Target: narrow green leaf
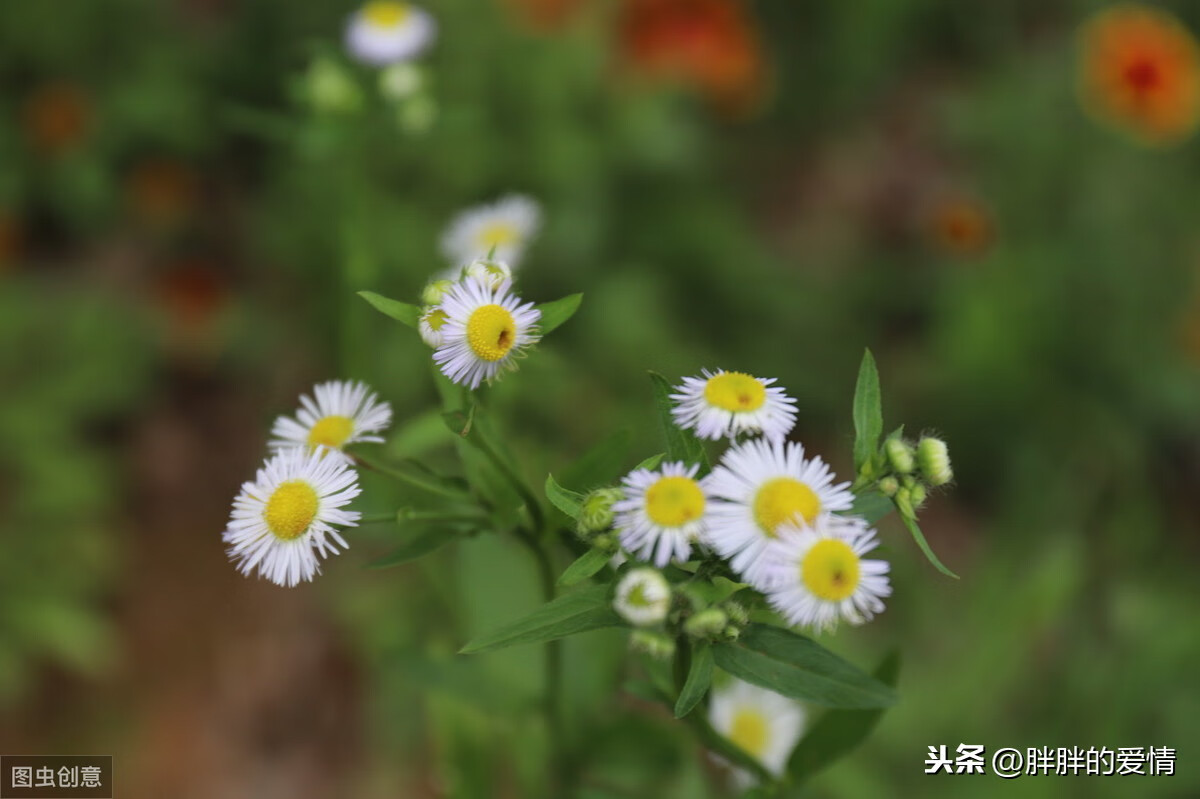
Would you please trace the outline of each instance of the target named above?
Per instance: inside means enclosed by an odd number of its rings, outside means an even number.
[[[665,456],[665,455],[661,453],[647,458],[636,466],[635,469],[644,469],[653,470],[661,463]]]
[[[387,316],[411,328],[417,329],[421,311],[418,306],[413,305],[390,299],[376,293],[368,291],[361,291],[357,293],[375,308]]]
[[[797,783],[805,780],[850,752],[866,739],[879,721],[884,711],[880,709],[858,710],[839,710],[827,711],[808,731],[792,753],[787,766],[788,772]],[[894,688],[898,677],[900,662],[899,653],[893,652],[882,661],[873,676],[881,682]]]
[[[576,461],[560,471],[559,476],[562,485],[581,491],[587,491],[600,486],[611,484],[620,476],[622,467],[626,462],[632,439],[632,433],[628,430],[619,430],[585,453]]]
[[[545,484],[545,492],[552,505],[572,519],[577,519],[581,510],[582,503],[585,497],[583,494],[564,488],[558,484],[553,475],[548,475]]]
[[[589,549],[566,569],[558,580],[558,585],[565,587],[570,587],[594,575],[606,566],[613,555],[598,549]]]
[[[719,575],[712,578],[711,582],[699,580],[679,586],[680,589],[694,597],[704,606],[718,604],[728,599],[740,591],[750,586],[746,583],[736,582],[725,577]]]
[[[857,472],[868,459],[878,448],[883,426],[880,383],[875,361],[869,349],[864,352],[859,372],[853,403],[853,417],[856,436],[854,446],[854,465]]]
[[[700,475],[706,474],[710,469],[706,451],[702,444],[690,430],[681,429],[675,423],[671,412],[675,402],[669,398],[673,387],[663,376],[653,372],[649,372],[654,388],[655,400],[661,423],[666,439],[667,450],[666,457],[673,461],[682,461],[688,464],[700,464]]]
[[[711,643],[705,640],[698,640],[693,644],[691,662],[687,677],[674,708],[675,718],[682,718],[688,715],[704,697],[711,685],[714,664]]]
[[[538,608],[527,615],[491,633],[475,638],[460,650],[462,654],[475,654],[521,644],[544,642],[587,631],[623,625],[622,621],[611,606],[608,585],[595,585],[561,596]]]
[[[735,643],[718,642],[714,647],[715,662],[722,669],[744,680],[795,699],[838,708],[874,708],[890,706],[897,700],[894,691],[810,639],[783,629],[763,624],[750,624]]]
[[[855,496],[855,500],[847,515],[859,516],[869,524],[875,524],[893,511],[895,507],[891,499],[877,491],[870,490],[861,492]]]
[[[368,564],[367,569],[385,569],[401,565],[410,562],[433,552],[465,535],[463,530],[450,530],[440,525],[431,529],[426,530],[413,536],[399,547],[388,554]]]
[[[958,575],[945,566],[933,551],[926,540],[915,519],[902,512],[899,514],[918,546],[929,561],[938,571],[954,579],[960,579]]]
[[[557,300],[537,305],[536,308],[542,313],[537,325],[538,331],[543,336],[553,331],[571,318],[580,307],[584,294],[576,293]]]

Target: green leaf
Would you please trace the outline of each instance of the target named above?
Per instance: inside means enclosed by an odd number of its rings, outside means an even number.
[[[901,518],[924,555],[935,568],[942,573],[954,579],[960,579],[958,575],[944,565],[932,550],[914,518],[904,512],[900,512]]]
[[[850,752],[866,739],[879,721],[884,711],[880,709],[864,710],[832,710],[825,713],[807,732],[790,757],[787,770],[796,783],[805,780]],[[884,684],[895,687],[899,670],[900,660],[898,652],[894,652],[883,660],[874,673],[874,677]]]
[[[852,508],[845,514],[862,517],[868,524],[873,525],[896,509],[891,499],[878,491],[870,490],[856,495]]]
[[[629,430],[620,430],[592,448],[571,465],[566,467],[560,471],[561,484],[582,491],[587,491],[597,487],[610,484],[620,476],[622,467],[626,462],[633,435]]]
[[[580,513],[585,495],[562,487],[558,484],[553,475],[548,475],[545,484],[545,492],[552,505],[572,519],[577,519]]]
[[[688,715],[704,697],[711,684],[713,672],[713,655],[710,641],[700,640],[693,643],[691,662],[687,677],[674,708],[675,718],[682,718]]]
[[[666,439],[667,448],[666,457],[673,461],[682,461],[688,464],[700,464],[700,475],[706,474],[710,469],[706,451],[701,443],[691,431],[679,428],[675,423],[672,414],[674,403],[670,398],[672,386],[663,376],[651,371],[650,376],[653,383],[656,405]]]
[[[719,642],[714,647],[715,662],[722,669],[746,681],[795,699],[838,708],[878,708],[894,704],[897,698],[894,691],[810,639],[783,629],[763,624],[750,624],[736,643]]]
[[[461,530],[448,530],[444,527],[439,526],[416,534],[394,551],[368,564],[367,569],[382,569],[394,567],[410,562],[433,552],[463,536],[465,532]]]
[[[538,608],[524,617],[493,632],[476,638],[461,649],[461,654],[475,654],[521,644],[538,643],[592,630],[623,625],[622,621],[612,608],[607,585],[595,585],[561,596]]]
[[[539,333],[543,336],[553,331],[571,318],[580,307],[584,294],[576,293],[551,302],[543,303],[535,307],[542,313],[537,325]]]
[[[566,569],[558,580],[558,585],[565,587],[570,587],[594,575],[606,566],[611,559],[612,555],[599,549],[589,549]]]
[[[665,456],[665,455],[661,453],[647,458],[636,466],[635,469],[642,469],[653,470],[661,463]]]
[[[357,293],[379,311],[393,319],[411,328],[417,329],[422,310],[417,306],[390,299],[369,291],[361,291]]]
[[[853,403],[853,416],[856,435],[854,446],[854,465],[857,472],[877,450],[883,427],[880,382],[875,362],[869,348],[864,353],[859,372]]]
[[[725,601],[740,591],[750,586],[746,583],[736,582],[723,576],[718,575],[713,577],[711,582],[699,580],[680,585],[679,589],[699,600],[702,606],[715,605]]]

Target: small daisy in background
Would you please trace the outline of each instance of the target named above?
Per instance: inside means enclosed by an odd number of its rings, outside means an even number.
[[[368,65],[382,67],[413,59],[421,55],[433,42],[437,31],[436,21],[429,13],[409,3],[392,0],[372,0],[350,15],[345,32],[345,47],[355,59]]]
[[[1078,77],[1080,95],[1087,111],[1097,118],[1116,126],[1144,144],[1161,145],[1175,143],[1192,134],[1200,121],[1200,50],[1192,33],[1170,12],[1154,7],[1131,4],[1118,4],[1100,11],[1087,22],[1081,31]]]
[[[709,499],[703,483],[695,478],[698,469],[697,465],[687,466],[681,462],[667,462],[657,471],[636,469],[624,478],[622,485],[625,498],[612,505],[615,516],[614,526],[619,532],[622,547],[640,560],[653,563],[660,568],[672,561],[685,562],[691,554],[692,545],[704,539]]]
[[[340,458],[347,459],[341,452],[346,445],[359,442],[383,442],[382,437],[373,434],[385,430],[391,423],[392,411],[389,403],[382,401],[364,383],[347,381],[329,381],[315,386],[312,395],[301,395],[301,407],[294,418],[285,416],[278,418],[273,427],[270,448],[277,451],[293,447],[336,452]]]
[[[811,524],[786,524],[780,527],[777,539],[771,543],[765,555],[760,585],[769,602],[791,625],[811,628],[817,631],[834,630],[841,619],[852,625],[862,624],[884,610],[883,598],[891,594],[888,562],[880,560],[864,560],[863,556],[879,545],[874,531],[860,518],[823,514]]]
[[[764,550],[776,537],[780,525],[790,522],[814,522],[822,512],[849,510],[854,500],[847,483],[834,484],[835,476],[819,457],[805,458],[803,445],[793,442],[771,442],[761,439],[755,439],[730,447],[706,481],[714,500],[708,523],[708,540],[718,553],[729,560],[731,567],[748,581],[756,583]]]
[[[739,372],[702,370],[704,377],[685,377],[683,382],[670,397],[676,404],[672,411],[676,424],[682,428],[693,430],[699,438],[714,440],[724,437],[735,438],[740,435],[758,433],[771,440],[782,440],[792,430],[796,417],[795,400],[787,396],[782,388],[772,386],[775,378],[763,379]]]
[[[613,607],[620,616],[635,626],[650,626],[662,623],[666,618],[670,609],[671,595],[670,585],[659,571],[648,568],[637,568],[628,572],[616,586]]]
[[[319,559],[338,552],[337,544],[344,549],[349,546],[333,526],[356,527],[361,514],[341,509],[360,494],[356,472],[343,461],[301,448],[291,448],[273,455],[258,472],[254,481],[245,483],[234,501],[231,518],[223,535],[229,557],[236,562],[240,571],[246,575],[257,569],[259,575],[279,585],[291,587],[302,581],[310,581],[320,570]]]
[[[526,196],[513,194],[502,198],[493,203],[471,207],[457,214],[446,227],[441,240],[441,250],[447,261],[453,264],[465,264],[478,259],[488,258],[513,267],[518,266],[529,243],[539,230],[541,222],[541,211],[537,202]]]
[[[732,679],[722,687],[714,687],[709,705],[708,720],[714,730],[761,763],[766,770],[777,777],[782,775],[790,755],[801,735],[805,724],[805,712],[800,704],[779,694],[737,679]],[[756,781],[752,775],[742,769],[734,769],[735,784],[741,789],[749,788]]]
[[[494,380],[502,371],[516,368],[516,359],[524,349],[538,340],[536,325],[542,314],[530,303],[523,303],[520,298],[510,292],[511,284],[505,280],[497,287],[469,278],[451,287],[445,294],[439,307],[445,313],[445,320],[440,329],[442,340],[433,357],[443,373],[454,382],[476,390],[482,382]]]

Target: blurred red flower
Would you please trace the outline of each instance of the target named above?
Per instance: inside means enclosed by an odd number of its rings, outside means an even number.
[[[945,254],[958,257],[976,257],[985,253],[994,241],[994,227],[989,209],[979,200],[965,196],[943,197],[932,204],[926,215],[927,231],[934,248]]]
[[[1082,28],[1079,70],[1079,85],[1083,103],[1092,115],[1117,127],[1145,144],[1167,144],[1180,140],[1193,132],[1200,117],[1200,61],[1195,38],[1177,19],[1166,11],[1138,5],[1118,5],[1098,13]]]
[[[624,0],[619,19],[620,48],[624,61],[638,71],[652,77],[679,81],[697,88],[719,107],[730,112],[748,111],[761,99],[765,84],[766,67],[761,43],[745,3],[740,0]]]
[[[69,150],[81,142],[87,134],[92,115],[91,103],[85,93],[78,87],[69,83],[53,83],[40,86],[26,99],[23,109],[23,123],[26,136],[35,149],[46,155],[57,155]]]

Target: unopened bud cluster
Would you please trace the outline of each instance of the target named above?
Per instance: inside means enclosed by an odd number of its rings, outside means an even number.
[[[878,490],[886,496],[893,499],[901,513],[912,517],[926,500],[929,489],[946,485],[954,479],[946,443],[941,439],[929,436],[922,437],[914,444],[895,433],[885,441],[881,452],[864,467],[865,475],[872,477]]]

